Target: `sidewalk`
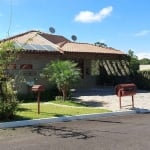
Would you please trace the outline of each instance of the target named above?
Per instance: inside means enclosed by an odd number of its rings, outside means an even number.
[[[131,103],[132,105],[132,97],[130,96],[126,96],[121,98],[122,100],[122,109],[120,110],[119,105],[119,96],[118,98],[115,94],[115,90],[114,87],[104,87],[102,88],[95,88],[87,90],[83,90],[79,92],[78,91],[74,93],[74,97],[79,101],[83,102],[88,105],[90,106],[97,107],[105,108],[110,110],[114,112],[117,111],[121,111],[131,110],[132,108]],[[137,90],[137,94],[135,95],[134,96],[134,103],[135,109],[146,109],[150,110],[150,92],[148,91],[141,90]]]

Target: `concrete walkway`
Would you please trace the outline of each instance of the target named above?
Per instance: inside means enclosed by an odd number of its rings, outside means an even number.
[[[77,90],[74,94],[74,96],[77,100],[82,102],[90,106],[97,107],[105,108],[114,111],[120,111],[131,110],[132,108],[131,103],[132,105],[132,97],[130,96],[126,96],[121,98],[122,100],[122,109],[119,108],[119,96],[118,98],[115,94],[115,88],[113,87],[104,87],[102,88],[95,88],[87,90],[83,90],[79,92]],[[149,91],[137,90],[137,93],[134,97],[134,104],[136,110],[141,109],[150,110],[150,93]]]

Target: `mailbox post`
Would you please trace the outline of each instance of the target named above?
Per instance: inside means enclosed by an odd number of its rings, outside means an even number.
[[[43,92],[45,90],[43,85],[33,85],[32,87],[32,91],[37,93],[37,98],[38,110],[38,114],[40,114],[40,96],[41,92]]]
[[[132,108],[134,108],[134,96],[136,93],[136,85],[132,83],[128,84],[118,84],[115,88],[116,92],[115,90],[117,96],[119,97],[119,102],[120,110],[122,108],[121,101],[121,97],[124,96],[132,96]]]

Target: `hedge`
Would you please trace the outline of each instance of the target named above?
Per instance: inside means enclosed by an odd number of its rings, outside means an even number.
[[[148,90],[150,90],[150,70],[146,70],[144,71],[138,71],[137,74],[134,75],[134,79],[136,84],[137,84],[138,88]]]

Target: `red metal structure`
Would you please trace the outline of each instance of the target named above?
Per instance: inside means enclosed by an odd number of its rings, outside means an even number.
[[[40,97],[41,91],[42,93],[45,89],[43,85],[33,85],[32,87],[32,91],[35,92],[37,92],[37,96],[38,110],[38,114],[40,114]]]
[[[132,96],[132,108],[134,108],[134,96],[136,93],[136,85],[133,83],[129,83],[131,84],[118,84],[115,88],[116,95],[119,97],[119,102],[120,110],[122,108],[121,103],[121,97],[124,96]]]

